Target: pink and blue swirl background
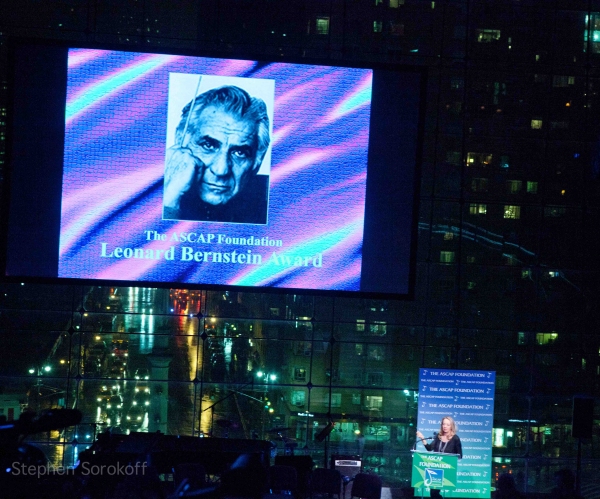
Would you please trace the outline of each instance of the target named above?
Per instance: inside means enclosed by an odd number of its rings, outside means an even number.
[[[321,290],[360,291],[373,71],[369,69],[219,59],[82,49],[69,49],[58,277],[74,278],[200,284],[259,286]],[[275,93],[268,225],[253,225],[161,220],[169,77],[171,72],[275,79]],[[173,233],[185,232],[221,234],[230,237],[265,237],[283,241],[283,247],[186,244],[169,240]],[[262,265],[230,264],[180,261],[180,246],[193,246],[195,251],[244,252],[249,249],[262,255]],[[174,261],[127,258],[105,258],[100,255],[103,241],[110,248],[119,247],[165,249],[175,245]],[[279,254],[308,256],[322,253],[323,267],[284,267],[266,264],[274,250]],[[169,235],[167,241],[148,241],[145,234],[149,230]]]

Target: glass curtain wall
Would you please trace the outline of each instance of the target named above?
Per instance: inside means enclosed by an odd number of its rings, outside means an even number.
[[[578,390],[577,378],[561,379],[563,370],[577,352],[564,352],[558,333],[408,325],[400,318],[417,315],[415,303],[328,297],[126,287],[46,286],[31,284],[3,285],[2,334],[6,356],[0,367],[5,411],[13,400],[12,418],[27,410],[38,411],[55,407],[77,408],[85,414],[82,423],[73,429],[29,437],[58,465],[74,465],[80,452],[89,446],[100,432],[151,432],[221,438],[264,439],[273,442],[274,453],[310,455],[319,467],[334,455],[361,456],[365,467],[381,475],[390,488],[408,485],[419,401],[418,370],[422,366],[455,369],[495,369],[497,373],[495,421],[493,432],[494,474],[509,470],[535,490],[551,487],[554,470],[575,464],[578,440],[571,438],[572,390]],[[597,457],[593,440],[583,440],[586,468],[591,474]],[[330,421],[336,424],[328,439],[320,442],[317,437]]]

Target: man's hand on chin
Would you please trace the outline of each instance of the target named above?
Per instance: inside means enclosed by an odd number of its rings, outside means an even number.
[[[175,209],[179,209],[181,199],[192,187],[197,170],[201,165],[198,159],[194,157],[189,149],[174,146],[167,150],[165,173],[164,194],[163,202],[165,207]]]

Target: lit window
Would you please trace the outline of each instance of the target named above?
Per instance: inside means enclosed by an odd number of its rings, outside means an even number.
[[[537,194],[538,188],[538,182],[534,181],[527,181],[527,185],[526,189],[527,193],[536,194]]]
[[[383,361],[385,357],[385,353],[384,346],[382,345],[368,345],[367,356],[368,359],[371,360],[379,361]]]
[[[383,24],[382,21],[374,21],[373,24],[373,32],[378,33],[382,32],[382,28]]]
[[[504,208],[504,218],[507,219],[520,219],[520,206],[512,205],[505,205]]]
[[[485,204],[474,203],[470,203],[469,208],[469,213],[472,215],[485,215],[487,211],[487,205]]]
[[[453,232],[446,232],[444,235],[444,240],[451,240],[455,237],[454,236]]]
[[[362,344],[355,344],[355,354],[358,356],[362,356],[364,353],[364,345]]]
[[[361,403],[361,394],[359,393],[353,393],[352,396],[352,404],[355,405],[360,405]]]
[[[542,129],[542,127],[543,121],[540,119],[532,119],[531,122],[531,128],[534,129]]]
[[[331,407],[337,407],[337,408],[341,407],[341,403],[342,395],[341,393],[331,393]]]
[[[586,15],[585,25],[591,27],[591,38],[590,35],[590,31],[587,29],[584,30],[583,50],[585,53],[588,49],[588,42],[591,42],[591,53],[600,53],[600,15],[596,14],[592,14],[590,21],[590,17]]]
[[[490,43],[499,40],[501,36],[501,31],[493,29],[476,29],[477,39],[477,43]]]
[[[303,390],[296,390],[292,392],[292,405],[299,407],[301,407],[305,405],[305,391]]]
[[[294,380],[299,381],[305,381],[307,373],[305,368],[294,368]]]
[[[504,441],[504,429],[500,428],[493,428],[492,433],[492,443],[493,447],[503,447],[505,446]]]
[[[455,255],[454,251],[440,251],[440,263],[453,263],[455,258]]]
[[[522,187],[522,181],[518,180],[507,180],[507,188],[509,193],[511,194],[515,194],[521,191]]]
[[[316,20],[316,34],[319,35],[325,35],[329,34],[329,28],[330,18],[328,17],[318,17]]]
[[[551,344],[555,342],[559,334],[555,333],[537,333],[536,336],[536,342],[538,345],[542,345]]]
[[[489,165],[492,161],[493,155],[489,153],[467,152],[467,166],[484,167]]]
[[[405,1],[406,0],[390,0],[389,3],[390,8],[397,8],[401,5],[404,5]]]
[[[381,410],[383,405],[383,397],[381,396],[365,396],[365,405],[367,409],[374,410]]]
[[[523,269],[521,274],[523,279],[527,279],[531,277],[532,273],[531,274],[531,269]]]
[[[575,77],[573,76],[554,75],[553,78],[553,87],[566,87],[571,86],[575,84]]]
[[[357,331],[364,331],[365,329],[365,320],[363,319],[357,319],[356,330]]]
[[[369,326],[369,332],[371,336],[385,336],[387,331],[387,323],[384,321],[373,321]]]

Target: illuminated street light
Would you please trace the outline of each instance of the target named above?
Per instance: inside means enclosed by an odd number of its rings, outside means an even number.
[[[278,378],[277,373],[271,373],[260,370],[256,372],[256,376],[260,381],[263,385],[262,390],[264,392],[264,396],[262,401],[264,409],[263,416],[261,419],[262,423],[262,428],[261,433],[264,439],[265,429],[265,419],[264,414],[272,415],[275,413],[275,409],[272,405],[271,401],[268,399],[267,395],[269,391],[269,384],[275,382]],[[273,385],[271,389],[275,388]]]
[[[274,373],[266,373],[262,371],[258,371],[256,374],[257,378],[262,379],[266,382],[265,383],[270,381],[272,382],[277,380],[277,375]]]
[[[29,368],[28,372],[32,375],[37,375],[37,381],[35,386],[36,388],[36,399],[41,395],[40,391],[42,386],[41,379],[44,373],[49,373],[52,369],[50,365],[40,366],[42,367],[33,368]],[[38,402],[39,405],[39,399]]]
[[[47,365],[42,367],[37,368],[37,376],[41,376],[45,371],[45,373],[49,373],[51,370],[52,369],[51,366]],[[31,368],[27,371],[31,374],[35,374],[36,372],[36,368]]]

